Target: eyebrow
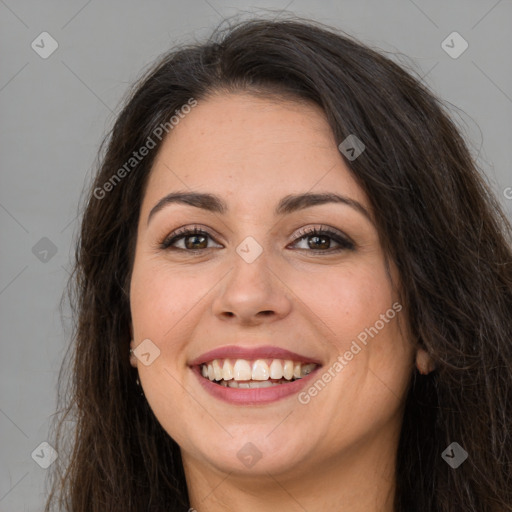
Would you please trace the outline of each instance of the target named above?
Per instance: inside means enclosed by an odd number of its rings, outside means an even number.
[[[288,195],[282,198],[274,210],[275,216],[281,216],[314,206],[330,203],[335,203],[348,205],[363,215],[373,224],[373,221],[368,211],[362,204],[355,200],[342,195],[331,193],[302,193],[304,194]],[[172,192],[160,199],[157,204],[153,207],[148,216],[147,225],[155,214],[170,204],[183,204],[206,210],[213,213],[224,214],[228,211],[227,205],[221,197],[209,193],[187,192]]]

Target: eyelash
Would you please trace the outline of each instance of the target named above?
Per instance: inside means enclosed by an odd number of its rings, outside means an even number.
[[[316,236],[326,236],[333,239],[340,247],[333,249],[321,250],[323,249],[298,249],[316,253],[327,253],[331,254],[347,250],[354,250],[356,245],[347,237],[322,225],[320,228],[304,228],[299,231],[296,238],[292,243],[296,243],[305,238]],[[198,235],[205,235],[213,240],[213,237],[206,231],[196,226],[192,228],[181,228],[167,237],[159,243],[158,248],[164,250],[175,250],[192,253],[197,253],[213,248],[193,249],[185,249],[171,246],[176,242],[189,236]]]

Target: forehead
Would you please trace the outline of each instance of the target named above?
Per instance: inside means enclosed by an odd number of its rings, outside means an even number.
[[[177,189],[188,189],[214,193],[225,197],[227,201],[242,201],[255,207],[288,194],[321,191],[337,191],[368,205],[364,194],[353,178],[338,150],[336,140],[321,108],[311,103],[261,98],[244,93],[216,95],[200,102],[182,118],[165,139],[154,162],[144,200],[145,210],[164,194]]]

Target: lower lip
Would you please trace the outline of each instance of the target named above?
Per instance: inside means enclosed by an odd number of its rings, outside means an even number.
[[[243,405],[255,405],[271,403],[298,393],[302,389],[306,387],[320,368],[319,366],[312,372],[306,376],[289,383],[276,385],[264,388],[253,388],[245,389],[225,387],[214,383],[201,375],[200,368],[196,366],[192,369],[200,383],[207,392],[216,398],[232,404]]]

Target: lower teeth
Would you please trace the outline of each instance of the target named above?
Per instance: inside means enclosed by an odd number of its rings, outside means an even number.
[[[288,380],[284,379],[280,379],[278,380],[254,381],[255,380],[247,381],[239,381],[231,380],[227,381],[223,380],[219,381],[211,381],[214,383],[221,386],[226,387],[244,389],[265,388],[292,382],[297,379]]]

